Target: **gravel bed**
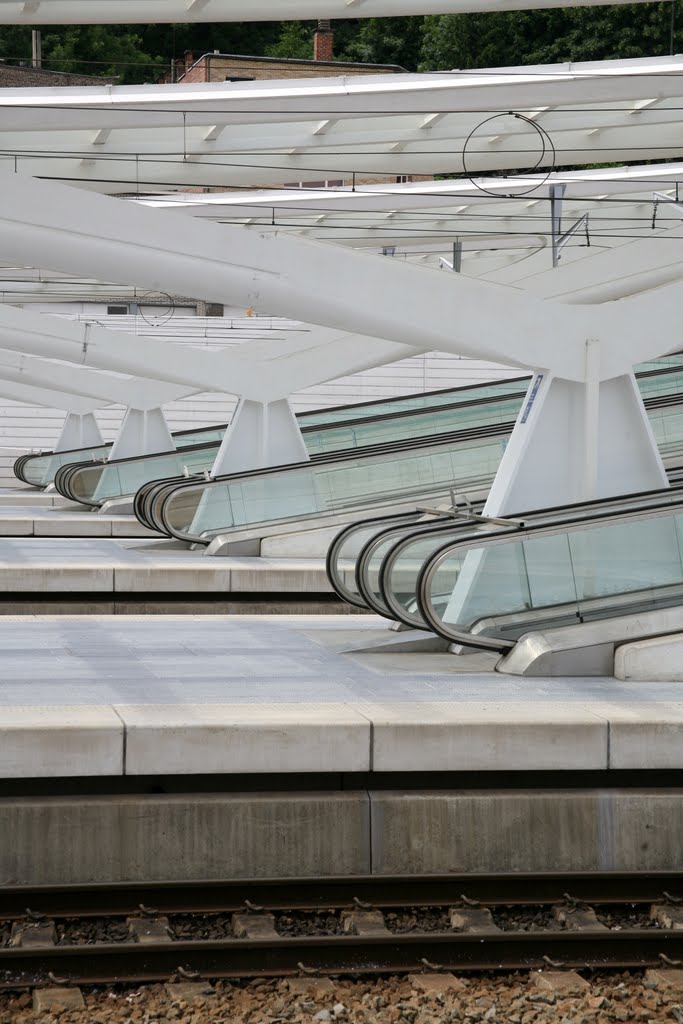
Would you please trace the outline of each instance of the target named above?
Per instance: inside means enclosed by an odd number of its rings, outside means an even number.
[[[650,904],[626,906],[622,905],[607,905],[595,907],[596,915],[599,921],[607,927],[614,929],[637,928],[659,928],[658,923],[650,918]]]
[[[384,916],[388,930],[394,933],[407,933],[415,931],[424,932],[448,932],[452,931],[449,918],[448,909],[441,907],[410,907],[394,911],[385,911]]]
[[[114,943],[127,942],[130,938],[128,928],[124,920],[113,918],[67,918],[56,921],[57,945],[88,945],[98,943]]]
[[[84,991],[86,1008],[79,1010],[34,1014],[31,993],[10,996],[0,993],[0,1024],[309,1024],[449,1024],[632,1024],[679,1024],[683,1019],[683,987],[676,990],[660,988],[637,973],[592,973],[587,990],[568,996],[540,990],[533,975],[522,973],[498,976],[464,976],[456,981],[458,989],[424,993],[406,977],[310,982],[320,987],[291,992],[287,981],[255,981],[243,984],[221,983],[201,986],[200,994],[188,1002],[159,984],[136,987],[104,988]]]
[[[491,908],[492,918],[497,927],[504,931],[517,931],[532,932],[548,930],[557,930],[560,926],[555,918],[551,908],[547,906],[536,906],[522,907],[512,906]]]
[[[275,914],[275,926],[278,934],[284,937],[291,937],[315,935],[334,935],[342,933],[342,924],[338,911],[328,911],[308,912],[291,911]]]
[[[172,936],[177,940],[220,940],[232,937],[231,921],[232,917],[231,913],[223,914],[209,913],[205,914],[168,914],[169,926]]]

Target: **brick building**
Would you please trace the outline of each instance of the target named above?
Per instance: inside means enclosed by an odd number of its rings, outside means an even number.
[[[381,65],[335,61],[333,56],[334,46],[334,35],[330,20],[320,20],[313,36],[312,60],[245,56],[221,54],[218,50],[195,59],[192,51],[186,51],[184,59],[176,62],[177,81],[198,83],[232,81],[273,80],[328,77],[343,75],[357,75],[405,73],[405,69],[395,65]]]
[[[195,60],[193,53],[187,50],[184,59],[177,61],[177,81],[185,83],[199,83],[233,81],[251,81],[330,77],[334,76],[403,73],[404,69],[394,65],[379,65],[321,60],[308,60],[232,55],[221,54],[217,51],[205,54]]]
[[[112,84],[116,83],[116,78],[107,78],[55,71],[29,65],[7,64],[0,59],[0,88],[50,87],[89,86]]]

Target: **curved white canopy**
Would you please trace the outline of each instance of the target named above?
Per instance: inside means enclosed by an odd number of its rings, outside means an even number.
[[[173,23],[338,18],[357,18],[480,11],[525,9],[573,6],[591,6],[614,2],[614,0],[31,0],[0,0],[0,23],[17,24]]]
[[[680,109],[683,98],[683,56],[448,73],[186,85],[0,90],[0,118],[3,127],[0,166],[26,174],[63,179],[101,192],[147,192],[186,186],[249,186],[340,179],[351,182],[353,175],[426,175],[618,162],[636,159],[671,159],[683,155]]]
[[[487,262],[493,260],[496,267],[525,259],[517,273],[528,276],[527,257],[545,249],[542,270],[548,265],[552,242],[550,189],[563,187],[562,230],[566,230],[587,214],[590,220],[568,240],[561,254],[565,263],[661,230],[683,217],[683,207],[676,204],[677,188],[683,180],[683,162],[536,175],[511,179],[503,177],[360,186],[356,189],[299,189],[252,192],[178,193],[140,200],[144,205],[219,223],[247,225],[266,233],[289,232],[358,248],[396,247],[395,255],[415,261],[436,262],[439,255],[451,258],[454,240],[462,243],[462,272],[476,277],[489,273]]]
[[[387,247],[397,258],[447,269],[456,239],[462,246],[461,273],[530,288],[532,279],[552,266],[551,187],[564,187],[560,231],[566,231],[587,214],[588,218],[561,248],[561,265],[588,259],[639,238],[658,238],[683,218],[683,206],[675,201],[683,178],[683,162],[578,171],[515,179],[514,188],[523,194],[508,199],[512,180],[500,177],[478,179],[476,184],[466,179],[362,186],[357,189],[273,190],[256,192],[178,193],[140,200],[141,204],[183,216],[220,223],[247,225],[266,234],[287,232],[378,252]],[[140,289],[75,278],[58,272],[0,265],[0,300],[12,302],[43,301],[47,298],[80,299],[128,295],[128,300],[141,302]],[[239,319],[211,321],[211,338],[266,337],[292,323]],[[191,331],[192,320],[183,322],[182,332]],[[145,334],[145,319],[140,316],[138,330]],[[173,334],[175,321],[171,319],[165,331]],[[117,326],[116,318],[106,317],[107,326]]]

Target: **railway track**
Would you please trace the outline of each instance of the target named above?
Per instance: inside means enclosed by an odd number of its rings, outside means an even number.
[[[0,990],[48,984],[81,985],[190,979],[382,974],[402,972],[507,970],[544,968],[634,968],[683,965],[683,875],[576,875],[547,876],[453,876],[433,878],[355,878],[322,880],[95,886],[32,889],[0,888]]]

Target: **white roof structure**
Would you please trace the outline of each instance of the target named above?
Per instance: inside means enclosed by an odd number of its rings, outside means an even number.
[[[683,178],[683,163],[576,171],[514,179],[500,178],[360,186],[356,189],[272,190],[259,192],[179,193],[141,200],[141,205],[217,223],[245,225],[266,233],[288,232],[352,247],[394,251],[397,258],[442,268],[450,267],[455,240],[462,246],[461,273],[531,288],[534,277],[552,267],[553,241],[550,194],[554,186],[564,188],[559,233],[571,232],[559,248],[562,265],[588,259],[637,239],[658,238],[665,247],[669,229],[682,221],[683,206],[676,201]],[[66,299],[127,291],[134,302],[140,291],[37,269],[0,266],[0,295],[7,301]],[[244,320],[225,325],[234,338],[236,325],[244,335],[263,334],[264,322]],[[517,198],[508,198],[511,190],[521,193]]]
[[[33,175],[61,179],[102,192],[148,192],[192,186],[268,186],[331,178],[352,181],[354,175],[425,175],[512,170],[518,172],[597,163],[616,163],[639,158],[664,160],[683,156],[680,109],[683,98],[683,56],[419,75],[388,75],[239,83],[0,90],[0,122],[3,126],[0,168]]]
[[[665,229],[683,217],[683,206],[676,201],[683,178],[683,163],[599,169],[510,178],[503,177],[360,186],[356,188],[271,190],[252,193],[179,193],[141,200],[144,205],[219,223],[246,225],[267,233],[289,232],[357,248],[396,248],[394,255],[418,262],[446,265],[442,257],[451,259],[455,240],[462,245],[462,272],[469,276],[498,276],[500,268],[516,265],[505,274],[506,282],[527,277],[550,266],[553,237],[551,218],[551,190],[562,188],[562,230],[568,230],[582,218],[589,217],[562,246],[561,258],[565,263]]]
[[[533,397],[509,444],[486,511],[498,516],[513,509],[664,485],[666,477],[632,373],[633,363],[680,348],[679,320],[683,234],[674,192],[665,193],[666,218],[629,238],[622,229],[615,247],[552,269],[539,267],[518,287],[434,271],[357,251],[399,219],[406,240],[410,216],[422,216],[421,245],[439,246],[438,215],[448,211],[446,231],[456,239],[457,216],[472,209],[478,235],[504,234],[497,195],[525,218],[523,252],[540,249],[530,228],[550,185],[534,178],[529,197],[516,194],[530,181],[498,179],[493,190],[477,180],[445,187],[443,207],[432,185],[405,190],[406,203],[372,194],[373,209],[357,210],[354,191],[328,197],[347,206],[318,212],[296,228],[287,196],[281,207],[287,230],[277,230],[275,207],[266,231],[239,211],[236,223],[187,216],[183,224],[163,210],[91,193],[99,191],[135,195],[182,186],[277,184],[332,177],[533,169],[683,156],[679,114],[683,92],[683,56],[642,60],[440,74],[297,81],[62,90],[6,90],[0,94],[3,141],[0,220],[5,258],[69,275],[92,275],[127,286],[166,290],[308,321],[320,328],[309,340],[258,365],[245,357],[201,364],[195,353],[169,352],[96,328],[81,328],[7,308],[0,309],[0,331],[7,347],[124,372],[159,374],[180,385],[221,387],[243,396],[216,462],[222,470],[281,463],[285,449],[295,459],[305,450],[286,397],[308,383],[398,357],[396,353],[434,348],[535,369]],[[680,168],[662,172],[661,165],[652,172],[610,172],[555,180],[567,193],[564,208],[576,200],[601,212],[609,197],[651,218],[655,181],[675,190]],[[341,246],[292,235],[292,231],[320,233],[328,215],[364,217],[360,237]],[[186,213],[219,205],[215,200],[185,204]],[[263,197],[247,197],[258,219]]]
[[[133,24],[246,21],[331,18],[358,18],[464,12],[600,5],[614,0],[497,0],[30,0],[0,0],[0,24],[87,24],[102,23]]]

